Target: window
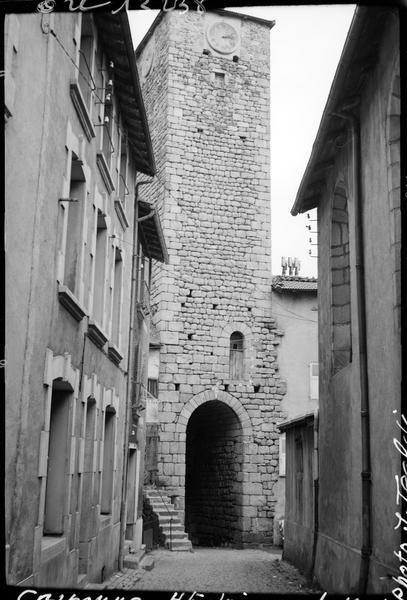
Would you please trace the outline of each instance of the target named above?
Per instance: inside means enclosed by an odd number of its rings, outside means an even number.
[[[116,413],[112,406],[107,406],[105,413],[104,433],[103,456],[102,489],[101,502],[101,514],[111,514],[112,508],[114,481],[114,461],[115,429],[115,423]]]
[[[85,202],[86,186],[84,173],[82,167],[82,163],[74,153],[72,153],[70,185],[69,196],[67,206],[64,210],[68,210],[67,221],[65,252],[64,283],[71,292],[78,297],[80,276],[79,270],[80,264],[80,253],[82,241],[82,214]]]
[[[107,246],[107,227],[104,215],[98,209],[97,222],[96,239],[95,262],[94,291],[93,289],[93,319],[98,322],[99,325],[103,326],[104,320],[105,290]]]
[[[111,66],[107,64],[101,47],[99,43],[96,53],[95,61],[96,63],[95,82],[98,92],[95,96],[95,127],[97,131],[97,164],[103,180],[109,194],[116,188],[110,172],[112,165],[112,155],[114,151],[113,138],[114,140],[114,120],[113,97],[113,82],[110,76]]]
[[[319,396],[319,378],[318,374],[319,370],[319,364],[315,362],[309,364],[310,372],[310,400],[318,400]]]
[[[97,95],[96,86],[93,75],[95,66],[94,63],[94,36],[92,18],[89,14],[84,14],[75,22],[75,29],[74,40],[77,51],[75,77],[70,84],[70,95],[78,117],[88,141],[95,137],[95,131],[91,116],[92,110],[92,97]],[[79,23],[81,23],[81,29],[79,35]]]
[[[233,332],[230,338],[230,350],[229,369],[229,373],[230,379],[242,379],[244,375],[243,363],[244,351],[244,339],[243,335],[239,332]]]
[[[91,18],[90,14],[82,14],[82,24],[79,54],[79,67],[78,82],[87,110],[90,111],[91,106],[91,102],[93,82],[92,71],[93,67],[92,63],[93,51],[93,38],[94,40]]]
[[[223,87],[225,84],[225,73],[221,72],[214,72],[214,81],[217,86]]]
[[[105,107],[103,125],[102,130],[102,152],[109,170],[111,167],[111,159],[113,151],[114,151],[112,139],[113,133],[113,105],[105,102]]]
[[[82,504],[80,522],[80,542],[88,542],[91,537],[91,508],[93,504],[92,492],[93,482],[93,468],[95,440],[96,406],[96,401],[91,395],[86,402],[86,424],[84,446],[84,461],[82,479],[83,477],[82,494]],[[81,572],[87,572],[85,567]],[[83,557],[81,560],[83,563]]]
[[[286,472],[286,433],[281,433],[279,439],[279,475],[281,476],[285,476]]]
[[[151,260],[144,254],[142,246],[140,242],[138,252],[138,271],[139,275],[138,279],[137,300],[139,307],[141,307],[147,315],[150,311],[150,291],[151,269]]]
[[[129,194],[129,190],[127,186],[128,170],[128,150],[126,140],[122,138],[121,141],[121,146],[119,164],[119,170],[118,193],[119,199],[122,203],[123,208],[126,208],[126,199]]]
[[[63,529],[64,505],[66,495],[65,482],[67,471],[68,441],[69,400],[72,390],[63,387],[67,385],[58,380],[54,380],[51,401],[48,454],[46,489],[45,494],[45,506],[43,531],[44,535],[63,535]]]
[[[113,294],[112,323],[112,340],[115,345],[119,347],[120,345],[120,334],[121,312],[122,284],[122,271],[123,267],[122,256],[120,249],[116,247],[115,250],[114,271]]]
[[[348,364],[352,358],[351,329],[351,300],[350,277],[349,242],[349,233],[347,199],[343,190],[337,189],[334,195],[332,218],[331,241],[332,298],[332,342],[333,356],[332,365],[334,374]]]
[[[156,398],[158,398],[158,380],[149,378],[147,388],[149,393]]]
[[[96,221],[96,215],[97,209],[92,203],[88,208],[87,228],[85,249],[84,270],[84,275],[83,279],[84,283],[84,304],[89,311],[92,306],[93,290],[92,281],[93,283],[93,273],[95,254],[94,225]]]
[[[154,347],[150,347],[149,351],[148,362],[148,392],[157,399],[158,397],[158,386],[159,372],[160,356],[160,352],[159,348]]]

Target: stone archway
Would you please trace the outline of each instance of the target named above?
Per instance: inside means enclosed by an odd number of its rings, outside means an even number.
[[[185,444],[184,464],[185,472],[185,528],[193,544],[204,546],[241,546],[248,531],[248,521],[245,517],[249,503],[249,468],[251,453],[254,452],[252,430],[249,416],[239,401],[229,394],[215,389],[198,394],[183,407],[176,424],[179,437]]]

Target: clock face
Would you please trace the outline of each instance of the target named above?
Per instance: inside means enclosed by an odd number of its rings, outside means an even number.
[[[214,22],[208,29],[207,34],[208,42],[213,49],[222,54],[231,54],[236,48],[238,44],[239,38],[238,32],[231,24],[224,21]]]

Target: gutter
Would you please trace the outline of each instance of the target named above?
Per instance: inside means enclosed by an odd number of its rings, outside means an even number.
[[[121,11],[119,14],[128,59],[134,87],[138,98],[140,99],[139,106],[143,130],[148,150],[150,166],[150,171],[147,175],[154,176],[156,173],[156,168],[152,144],[149,129],[147,116],[143,100],[143,96],[139,79],[135,56],[128,17],[126,11]]]
[[[352,152],[352,173],[355,210],[356,287],[357,305],[359,360],[359,377],[361,397],[361,421],[362,469],[361,473],[362,483],[362,543],[358,593],[366,594],[369,576],[370,557],[372,553],[372,496],[371,473],[370,433],[369,410],[368,362],[367,351],[366,303],[364,265],[364,237],[362,199],[361,168],[360,161],[361,152],[360,143],[360,125],[359,120],[350,110],[356,106],[348,106],[334,116],[342,118],[350,124]]]
[[[314,461],[313,466],[314,488],[314,529],[311,565],[311,575],[313,575],[315,567],[316,553],[319,529],[319,458],[318,454],[319,450],[318,441],[319,417],[319,410],[316,408],[314,415]]]

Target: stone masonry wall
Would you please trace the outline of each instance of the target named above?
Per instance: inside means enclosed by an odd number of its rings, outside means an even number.
[[[161,482],[179,495],[182,512],[185,493],[185,450],[187,418],[182,414],[186,406],[197,407],[196,397],[210,401],[222,396],[247,423],[243,447],[241,517],[244,543],[272,540],[274,501],[273,488],[278,476],[278,434],[275,424],[281,420],[281,402],[285,388],[280,382],[276,359],[279,334],[271,314],[269,153],[269,29],[267,25],[233,16],[183,14],[173,11],[159,20],[139,59],[141,64],[150,43],[156,50],[152,68],[142,85],[157,163],[161,194],[153,199],[160,204],[162,221],[171,263],[157,269],[153,278],[154,321],[161,338],[159,394],[161,428],[158,459]],[[230,19],[241,35],[237,62],[228,57],[202,52],[208,46],[204,33],[208,19]],[[243,371],[240,379],[229,379],[230,335],[236,331],[244,335]],[[167,102],[156,100],[166,88]],[[143,194],[151,194],[153,187],[145,187]]]

